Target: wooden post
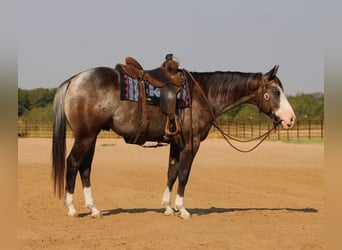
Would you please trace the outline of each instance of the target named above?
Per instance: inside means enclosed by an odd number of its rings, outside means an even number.
[[[24,136],[26,137],[28,134],[28,124],[26,123],[28,123],[26,119],[25,122],[25,129]]]
[[[278,125],[277,128],[278,140],[280,140],[280,129]]]
[[[235,134],[237,138],[238,136],[238,123],[236,120],[235,125]]]
[[[323,120],[321,120],[321,139],[323,139]]]
[[[299,122],[297,122],[297,140],[298,140],[300,136],[299,135]]]
[[[229,124],[230,126],[229,121],[227,118],[227,130],[229,134],[230,127]]]
[[[308,133],[309,133],[308,136],[309,141],[311,138],[311,120],[309,120],[308,129],[309,130]]]

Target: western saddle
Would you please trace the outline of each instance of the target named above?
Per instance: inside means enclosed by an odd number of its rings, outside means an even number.
[[[185,82],[184,74],[178,69],[179,65],[178,61],[174,60],[172,54],[168,54],[160,67],[150,70],[144,70],[140,63],[132,57],[126,57],[125,64],[117,64],[116,69],[122,70],[130,76],[136,79],[138,79],[139,83],[140,100],[142,108],[142,125],[145,132],[148,125],[146,117],[146,95],[145,91],[144,80],[148,81],[152,85],[160,89],[160,107],[163,113],[167,114],[167,118],[165,128],[165,139],[169,140],[180,132],[180,123],[178,115],[176,115],[176,95],[181,90],[182,86]]]

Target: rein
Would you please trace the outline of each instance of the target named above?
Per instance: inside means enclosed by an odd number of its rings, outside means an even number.
[[[263,134],[255,138],[244,140],[238,139],[233,137],[227,133],[222,130],[216,122],[216,118],[214,114],[212,109],[210,108],[210,104],[208,99],[200,85],[189,71],[185,69],[183,69],[190,77],[195,84],[197,88],[198,88],[206,103],[208,107],[210,115],[213,120],[213,126],[218,130],[229,145],[236,150],[240,152],[245,153],[250,152],[257,148],[271,133],[274,129],[275,131],[277,127],[281,122],[282,121],[278,121],[274,123],[272,128],[271,128]],[[261,139],[258,143],[251,148],[246,150],[242,149],[239,148],[232,144],[232,142],[228,140],[230,139],[239,142],[244,142],[242,143],[250,142]],[[243,103],[254,95],[250,95],[246,97],[230,105],[228,105],[232,107]],[[258,90],[267,85],[263,82],[260,86]],[[258,104],[259,109],[260,111],[260,104]]]
[[[243,153],[247,153],[252,151],[258,147],[271,133],[279,125],[281,121],[274,123],[274,124],[272,128],[271,128],[262,135],[258,136],[258,137],[245,140],[241,140],[233,137],[227,133],[225,132],[214,122],[213,126],[217,129],[218,129],[221,134],[228,144],[236,150]],[[258,143],[249,149],[246,150],[242,149],[239,148],[232,144],[232,142],[228,140],[230,139],[238,142],[242,142],[244,143],[253,141],[261,139]]]

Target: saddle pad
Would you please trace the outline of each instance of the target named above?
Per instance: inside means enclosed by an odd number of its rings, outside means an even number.
[[[120,70],[121,80],[121,100],[127,100],[137,102],[139,101],[139,83],[138,79],[133,78],[126,73]],[[145,87],[147,104],[152,105],[160,105],[160,88],[155,87],[147,81],[143,80],[145,84]],[[177,94],[177,100],[176,105],[178,109],[186,108],[190,106],[190,94],[185,83]]]

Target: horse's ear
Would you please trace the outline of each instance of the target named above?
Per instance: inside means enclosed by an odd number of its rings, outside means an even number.
[[[269,72],[265,74],[266,79],[271,80],[275,77],[278,71],[279,65],[275,65]]]

